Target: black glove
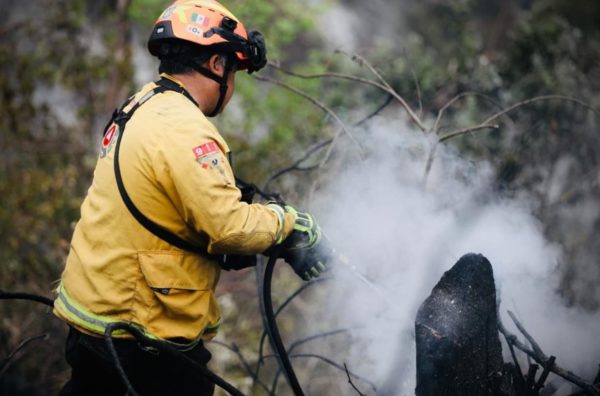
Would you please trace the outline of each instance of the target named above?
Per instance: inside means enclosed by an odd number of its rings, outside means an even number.
[[[293,231],[290,235],[283,243],[283,248],[280,256],[293,268],[297,275],[306,281],[317,277],[327,269],[327,263],[331,256],[332,252],[328,247],[325,239],[320,228],[310,213],[299,212],[294,208],[290,206],[285,206],[285,211],[294,214],[296,219]]]
[[[248,31],[249,57],[250,61],[247,70],[249,75],[250,74],[263,68],[267,63],[267,58],[266,56],[267,52],[264,37],[261,33],[255,30]]]

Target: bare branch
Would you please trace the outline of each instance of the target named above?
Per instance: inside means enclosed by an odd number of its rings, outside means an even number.
[[[556,358],[552,355],[546,362],[544,366],[544,369],[540,377],[535,385],[533,389],[534,393],[535,394],[540,393],[539,392],[543,386],[549,374],[551,369],[554,364]]]
[[[303,283],[300,287],[289,296],[286,299],[277,309],[274,313],[275,319],[291,301],[300,294],[308,288],[318,283],[324,282],[329,280],[333,278],[321,278],[310,281]],[[260,340],[259,345],[259,354],[256,371],[255,370],[254,376],[258,377],[261,365],[264,359],[264,347],[267,335],[266,329],[263,329]]]
[[[365,58],[357,54],[350,55],[342,51],[337,51],[349,57],[361,65],[365,65],[378,79],[383,85],[388,93],[392,94],[401,104],[407,112],[410,118],[419,128],[422,132],[426,132],[427,128],[422,121],[412,109],[408,104],[404,98],[397,93],[381,75]]]
[[[492,121],[501,116],[508,113],[513,110],[526,105],[541,101],[550,100],[559,100],[571,102],[578,104],[586,108],[596,114],[600,114],[600,111],[594,108],[590,105],[578,99],[571,97],[560,95],[542,95],[544,96],[539,96],[518,102],[499,112],[494,114],[484,121],[483,120],[482,124],[487,124]]]
[[[509,332],[504,326],[501,320],[500,316],[498,316],[498,327],[500,331],[510,343],[530,357],[535,361],[544,367],[545,367],[548,360],[545,354],[538,354],[520,341],[519,341],[517,337]],[[551,366],[550,371],[585,390],[588,394],[595,396],[600,396],[600,388],[591,385],[581,378],[569,371],[562,369],[554,363]],[[519,326],[523,327],[519,322]]]
[[[410,71],[412,76],[416,91],[417,95],[418,105],[419,103],[418,116],[422,117],[423,110],[422,95],[420,84],[416,73],[410,62],[408,62]],[[409,57],[405,48],[402,51],[405,59],[408,59]]]
[[[341,371],[346,372],[346,369],[340,365],[336,363],[330,359],[324,357],[316,354],[302,353],[304,354],[296,354],[290,355],[290,358],[315,358],[320,360],[340,370]],[[351,376],[369,385],[375,392],[377,389],[376,385],[371,381],[355,373],[348,371]]]
[[[18,352],[22,350],[26,347],[31,343],[38,340],[47,340],[49,336],[46,334],[30,337],[26,339],[19,344],[16,349],[9,354],[0,365],[0,377],[2,376],[9,366],[11,360]]]
[[[271,175],[267,181],[264,185],[263,190],[267,191],[269,184],[276,179],[289,172],[296,170],[312,170],[314,167],[305,168],[301,168],[300,164],[310,158],[313,154],[317,152],[324,147],[332,143],[333,139],[330,138],[316,144],[312,147],[300,158],[287,167],[278,171]]]
[[[459,129],[451,132],[439,138],[439,142],[443,142],[452,138],[472,132],[484,129],[498,129],[500,125],[496,124],[488,124],[487,122],[476,126]]]
[[[229,350],[237,355],[244,368],[247,373],[252,377],[253,381],[261,387],[269,394],[270,394],[269,388],[256,376],[255,377],[255,372],[245,358],[237,344],[234,343],[231,345],[214,339],[209,341],[209,343],[218,345],[223,347]]]
[[[281,68],[278,66],[271,63],[270,65],[288,75],[304,79],[327,78],[336,78],[349,80],[362,83],[368,85],[378,88],[389,94],[397,100],[407,112],[412,123],[415,123],[424,133],[427,129],[421,120],[414,112],[407,103],[380,75],[363,57],[359,63],[367,65],[379,78],[384,83],[379,83],[369,79],[346,74],[332,72],[307,75],[298,74]],[[358,58],[345,53],[344,54],[356,61]]]
[[[360,144],[353,136],[347,128],[345,124],[334,111],[318,100],[312,97],[303,91],[290,85],[286,83],[272,78],[259,76],[253,77],[258,80],[272,83],[280,86],[306,99],[324,111],[332,117],[340,126],[342,130],[350,139],[357,147],[361,158],[363,157],[364,153],[362,148]],[[333,145],[338,135],[337,133],[331,144]]]
[[[534,352],[540,356],[545,362],[548,358],[543,352],[541,348],[537,343],[533,337],[529,334],[522,324],[521,324],[512,311],[508,310],[508,314],[518,329],[525,337],[528,341],[532,347]]]
[[[270,66],[280,71],[285,74],[295,77],[303,79],[335,78],[348,80],[368,85],[379,88],[379,89],[387,92],[388,88],[382,84],[378,83],[375,81],[365,78],[347,74],[341,73],[332,72],[312,74],[306,75],[297,73],[281,68],[280,66],[273,63],[269,63],[269,67]]]
[[[446,110],[456,102],[461,99],[466,97],[473,96],[484,98],[500,108],[503,108],[499,103],[492,98],[487,95],[475,92],[464,92],[455,96],[442,107],[439,111],[435,121],[431,129],[431,132],[437,133],[439,128],[439,124]]]
[[[463,134],[477,130],[492,128],[497,129],[499,126],[495,124],[489,124],[494,120],[516,109],[536,102],[548,100],[560,100],[572,102],[580,105],[597,114],[600,114],[600,112],[588,104],[575,98],[561,95],[544,95],[518,102],[494,114],[475,127],[465,128],[450,132],[439,139],[440,142],[442,142]],[[459,98],[460,94],[448,103],[450,104]],[[438,114],[438,119],[441,117]],[[445,105],[444,109],[448,107]]]
[[[475,126],[461,129],[453,131],[442,137],[438,139],[435,139],[435,135],[431,134],[428,136],[431,138],[430,143],[430,148],[427,159],[425,168],[424,177],[424,183],[426,183],[427,179],[432,167],[435,156],[437,150],[438,144],[457,136],[484,129],[495,129],[499,128],[499,125],[493,124],[483,124]]]
[[[529,366],[526,383],[528,389],[532,389],[535,385],[535,380],[536,374],[539,368],[539,364],[532,364]],[[541,385],[545,382],[545,378],[544,377],[544,381],[540,381]],[[512,346],[513,345],[509,344],[511,346],[511,350],[513,350]]]
[[[301,345],[314,340],[331,336],[341,334],[348,333],[351,329],[342,328],[344,329],[339,329],[313,335],[296,341],[292,343],[288,349],[288,353],[290,353],[297,347]]]
[[[348,381],[354,390],[361,396],[366,396],[366,394],[362,393],[355,385],[352,380],[346,363],[344,361],[344,369],[345,369],[348,380]]]
[[[332,360],[317,354],[304,353],[300,354],[295,354],[288,356],[293,359],[298,358],[314,358],[320,360],[341,371],[346,372],[346,369]],[[375,384],[371,381],[348,370],[348,374],[352,377],[361,381],[367,384],[376,392],[377,388]],[[276,358],[276,355],[266,355],[265,358]],[[280,372],[277,373],[279,376]]]
[[[411,72],[417,93],[417,99],[419,104],[418,117],[422,117],[423,107],[422,99],[422,95],[420,86],[419,81],[415,72],[411,67]]]
[[[271,175],[263,187],[263,190],[267,191],[270,184],[276,179],[292,171],[302,171],[306,172],[318,169],[320,165],[316,165],[307,167],[301,167],[300,164],[308,159],[322,148],[333,142],[332,137],[316,144],[312,147],[299,159],[287,167],[278,171]],[[391,103],[393,96],[388,94],[386,101],[371,113],[360,120],[353,124],[353,126],[359,126],[378,114]]]
[[[508,346],[514,363],[515,365],[516,371],[519,377],[519,380],[523,383],[525,383],[525,380],[523,376],[523,373],[515,353],[513,344],[510,342],[507,335],[503,333],[503,335]],[[530,365],[530,373],[531,371],[532,365],[531,367]]]

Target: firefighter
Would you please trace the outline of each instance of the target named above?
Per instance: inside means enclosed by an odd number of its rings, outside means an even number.
[[[311,215],[277,203],[255,204],[244,202],[230,166],[227,143],[208,119],[222,113],[234,92],[236,72],[246,70],[249,74],[266,66],[266,51],[264,37],[258,31],[250,31],[224,6],[213,0],[175,1],[163,12],[154,25],[148,44],[149,52],[160,59],[159,81],[149,83],[117,110],[105,130],[92,184],[81,208],[81,217],[75,228],[70,250],[57,292],[54,313],[71,326],[66,344],[66,359],[73,370],[60,395],[124,395],[126,389],[102,336],[110,323],[127,323],[142,331],[147,337],[169,343],[200,364],[206,365],[212,356],[202,343],[216,335],[221,318],[215,292],[221,269],[239,269],[253,264],[255,255],[280,246],[281,255],[305,281],[317,276],[325,269],[326,256],[320,253],[323,245],[320,228]],[[187,365],[139,344],[126,332],[114,332],[113,339],[119,358],[132,385],[142,395],[211,395],[215,386]]]

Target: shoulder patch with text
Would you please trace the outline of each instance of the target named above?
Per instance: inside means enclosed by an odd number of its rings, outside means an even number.
[[[193,150],[196,160],[201,166],[204,170],[205,169],[211,168],[219,164],[220,150],[216,142],[212,141],[196,147]]]

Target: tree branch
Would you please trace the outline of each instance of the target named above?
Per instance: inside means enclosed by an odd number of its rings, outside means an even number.
[[[342,51],[337,51],[349,57],[360,65],[366,66],[377,78],[381,82],[385,88],[385,91],[393,95],[401,104],[408,114],[413,123],[417,125],[422,132],[426,132],[427,128],[422,121],[412,109],[408,104],[405,99],[396,92],[374,67],[363,57],[357,54],[350,55]]]
[[[544,367],[545,367],[549,359],[548,359],[544,353],[538,354],[520,341],[519,341],[517,337],[509,332],[504,326],[501,320],[500,316],[498,316],[498,326],[500,331],[510,343],[530,357],[535,361]],[[583,389],[591,395],[596,396],[600,396],[600,389],[587,383],[586,381],[569,371],[560,368],[555,362],[550,367],[550,371]],[[515,317],[513,320],[519,329],[525,330]],[[529,339],[532,338],[527,332],[527,336],[523,333],[525,337]]]
[[[459,129],[451,132],[439,138],[439,142],[443,142],[457,136],[484,129],[499,129],[499,124],[493,124],[483,123],[476,126]]]
[[[351,378],[350,373],[347,367],[347,365],[344,361],[344,367],[347,377],[348,381],[354,390],[361,396],[365,396],[367,395],[363,393],[356,387]]]
[[[364,154],[362,147],[359,143],[350,132],[347,128],[345,124],[334,111],[318,100],[312,97],[303,91],[288,84],[284,82],[268,77],[254,76],[254,78],[261,81],[268,82],[278,85],[306,99],[321,109],[328,114],[340,125],[341,129],[350,139],[357,147],[361,160]],[[338,135],[337,133],[332,140],[331,145],[333,145]]]
[[[267,191],[269,184],[276,179],[289,172],[296,170],[312,170],[314,167],[306,168],[300,168],[300,164],[308,159],[315,153],[322,149],[324,147],[332,143],[333,137],[316,144],[312,147],[300,158],[287,167],[278,171],[271,175],[267,181],[264,185],[263,190]]]
[[[288,75],[304,79],[327,78],[333,78],[344,79],[357,82],[375,87],[387,93],[397,100],[407,112],[411,121],[416,124],[424,133],[427,129],[421,120],[414,112],[407,103],[381,76],[364,58],[347,54],[343,52],[338,51],[356,61],[360,59],[359,63],[367,65],[383,83],[379,83],[369,79],[346,74],[333,72],[305,75],[296,73],[283,69],[277,65],[271,63],[270,66],[275,68]]]
[[[290,358],[315,358],[320,360],[340,370],[341,371],[346,372],[346,370],[340,365],[336,363],[332,360],[316,354],[305,353],[301,354],[296,354],[290,355]],[[351,376],[367,384],[376,392],[377,388],[375,384],[371,381],[355,373],[348,371]]]
[[[209,343],[215,344],[223,347],[229,350],[238,356],[239,359],[247,373],[252,377],[253,381],[259,385],[266,392],[271,395],[268,386],[265,384],[256,376],[254,371],[243,355],[239,347],[234,343],[230,345],[220,341],[214,339],[209,341]]]
[[[446,110],[456,102],[461,99],[466,97],[473,96],[484,98],[500,108],[502,108],[502,106],[492,98],[486,95],[480,93],[474,92],[464,92],[455,96],[442,107],[439,111],[435,121],[430,132],[437,133],[439,129],[439,124]]]
[[[571,102],[578,104],[586,108],[599,116],[600,112],[594,108],[590,105],[578,99],[571,97],[560,95],[543,95],[532,98],[518,102],[507,108],[499,112],[494,114],[484,121],[483,120],[482,124],[487,124],[491,122],[497,118],[514,110],[520,107],[537,102],[541,101],[550,100],[559,100]]]
[[[46,334],[30,337],[26,339],[19,344],[16,349],[9,354],[0,365],[0,378],[7,369],[12,358],[20,351],[27,347],[31,343],[38,340],[47,340],[49,336]]]
[[[293,299],[304,291],[308,288],[318,283],[330,280],[332,278],[321,278],[308,282],[304,283],[295,291],[289,296],[286,299],[276,310],[274,314],[275,319],[283,310]],[[267,335],[266,329],[263,329],[259,343],[259,357],[258,357],[256,370],[253,376],[258,377],[260,370],[260,366],[263,362],[264,358],[264,347]]]
[[[343,372],[346,372],[346,369],[332,360],[328,358],[321,356],[317,354],[305,353],[300,354],[295,354],[288,356],[292,359],[299,358],[314,358],[320,360],[337,369]],[[375,393],[377,389],[375,384],[371,381],[348,370],[349,375],[367,384],[372,388]],[[266,355],[265,358],[276,358],[276,355]],[[280,375],[279,371],[276,375]]]

